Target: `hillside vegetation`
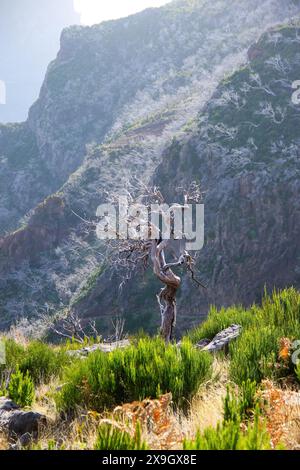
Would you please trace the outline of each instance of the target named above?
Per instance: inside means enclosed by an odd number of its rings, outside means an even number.
[[[297,447],[300,443],[293,430],[293,444],[283,431],[278,432],[278,417],[272,413],[271,399],[274,393],[285,393],[289,390],[299,398],[300,367],[297,363],[298,354],[296,341],[300,336],[300,293],[293,288],[265,296],[261,306],[253,305],[248,311],[238,306],[218,311],[212,308],[207,320],[183,339],[180,345],[172,344],[166,346],[160,338],[132,337],[130,346],[107,353],[97,351],[84,358],[79,358],[68,352],[75,349],[72,343],[56,346],[35,341],[23,343],[15,338],[6,338],[7,362],[1,369],[1,389],[3,395],[10,396],[20,405],[42,410],[49,416],[48,428],[41,433],[39,442],[31,445],[35,448],[53,447],[58,448],[101,448],[106,444],[114,448],[151,447],[152,443],[149,428],[140,415],[135,413],[146,399],[149,414],[151,400],[162,400],[168,393],[172,394],[172,404],[168,401],[168,408],[155,412],[154,422],[165,413],[165,422],[170,434],[167,441],[160,440],[161,448],[210,449],[265,449],[277,447]],[[213,338],[215,334],[234,323],[242,325],[243,329],[240,337],[232,343],[227,351],[223,351],[214,356],[201,351],[194,346],[204,338]],[[298,418],[294,409],[286,424],[292,428]],[[133,411],[125,419],[120,410],[126,410],[131,402]],[[204,426],[202,413],[206,406],[209,411]],[[54,429],[59,429],[64,438],[59,438]],[[75,439],[70,440],[75,428],[78,432]]]

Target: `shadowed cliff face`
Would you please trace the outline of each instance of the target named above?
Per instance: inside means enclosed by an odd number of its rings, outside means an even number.
[[[4,238],[0,238],[0,251],[1,255],[0,268],[2,272],[16,268],[24,261],[28,261],[31,264],[38,260],[40,253],[46,250],[54,249],[66,235],[67,228],[64,203],[62,199],[57,197],[50,197],[37,207],[27,225],[17,231],[12,233]]]
[[[292,102],[293,83],[300,74],[300,28],[278,28],[265,34],[249,52],[250,64],[222,83],[199,117],[197,130],[191,137],[173,145],[166,154],[163,162],[156,173],[156,183],[162,183],[167,186],[170,199],[174,198],[174,188],[195,179],[200,183],[205,194],[206,220],[205,224],[206,242],[197,262],[198,269],[209,288],[207,292],[198,293],[192,290],[183,293],[180,304],[186,315],[205,314],[209,304],[229,305],[233,302],[247,304],[260,300],[265,285],[269,289],[291,285],[300,286],[300,179],[300,107]]]
[[[105,191],[122,191],[128,179],[139,177],[146,182],[152,180],[167,188],[167,196],[173,201],[175,188],[196,179],[206,192],[206,245],[198,261],[203,282],[210,286],[206,295],[184,280],[180,302],[179,328],[188,327],[206,313],[209,303],[250,302],[258,298],[265,282],[272,287],[298,282],[296,261],[298,222],[298,207],[294,200],[298,194],[298,156],[297,109],[291,105],[291,82],[300,76],[298,60],[299,41],[297,28],[282,28],[269,32],[256,44],[256,39],[270,26],[300,12],[299,2],[274,0],[220,1],[214,4],[201,0],[197,2],[181,1],[157,10],[150,10],[126,19],[89,28],[75,27],[64,31],[57,59],[50,64],[39,99],[32,108],[27,123],[0,127],[0,216],[2,233],[17,228],[22,217],[51,193],[61,201],[64,211],[57,215],[39,205],[37,220],[44,220],[46,231],[34,230],[34,243],[29,242],[34,216],[25,218],[23,230],[2,237],[2,253],[10,253],[12,259],[0,279],[0,310],[5,318],[5,326],[20,315],[38,315],[46,304],[50,312],[69,306],[86,318],[94,317],[106,329],[112,316],[125,315],[128,330],[146,326],[154,330],[159,322],[155,297],[159,287],[149,272],[133,298],[130,284],[127,296],[119,296],[118,283],[102,271],[98,240],[72,211],[85,218],[93,218],[97,207],[105,198]]]

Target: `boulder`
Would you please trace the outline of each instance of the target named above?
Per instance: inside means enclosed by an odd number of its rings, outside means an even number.
[[[31,436],[32,438],[36,438],[41,427],[47,424],[46,416],[36,412],[22,410],[11,400],[4,397],[0,397],[0,431],[7,433],[10,439],[22,439],[23,436]]]

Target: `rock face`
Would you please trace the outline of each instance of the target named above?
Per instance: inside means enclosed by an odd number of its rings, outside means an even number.
[[[38,258],[39,254],[47,249],[55,248],[63,238],[65,234],[66,223],[64,201],[58,197],[50,197],[41,204],[40,204],[35,211],[28,224],[23,228],[3,238],[0,238],[1,264],[2,270],[10,269],[14,266],[18,266],[22,261],[26,260],[32,263]]]
[[[299,146],[297,108],[291,104],[292,81],[299,78],[299,34],[297,26],[271,30],[257,42],[260,35],[275,24],[287,21],[300,13],[300,2],[275,0],[221,0],[217,2],[180,0],[159,9],[151,9],[128,18],[87,28],[75,27],[63,31],[59,56],[49,66],[39,99],[32,108],[27,123],[0,127],[0,310],[0,328],[4,329],[21,316],[28,317],[69,307],[85,318],[95,318],[105,335],[112,317],[125,316],[127,331],[145,327],[155,332],[159,323],[155,295],[160,287],[149,272],[133,299],[129,282],[128,295],[120,297],[118,280],[105,273],[98,240],[82,219],[93,219],[97,207],[111,190],[123,192],[127,181],[135,177],[166,186],[169,199],[174,201],[174,188],[197,179],[206,193],[206,245],[199,259],[199,268],[204,281],[209,287],[207,294],[191,289],[185,279],[179,304],[178,329],[191,326],[207,313],[209,303],[251,302],[260,298],[263,284],[280,287],[300,283],[297,258],[299,223],[298,153]]]
[[[11,439],[21,439],[25,440],[25,436],[33,438],[37,437],[38,433],[42,426],[45,426],[47,422],[46,417],[38,413],[22,411],[17,405],[10,400],[4,397],[0,397],[0,430],[8,434]]]

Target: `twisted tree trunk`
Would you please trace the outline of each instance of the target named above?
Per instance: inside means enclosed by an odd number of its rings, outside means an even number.
[[[167,264],[166,265],[164,251],[167,245],[167,241],[153,241],[151,255],[154,273],[165,286],[158,295],[157,298],[159,304],[161,315],[161,334],[166,342],[171,342],[173,332],[176,322],[176,295],[181,283],[180,277],[176,276],[171,269],[171,266],[177,266],[183,264],[182,258],[177,263]]]

